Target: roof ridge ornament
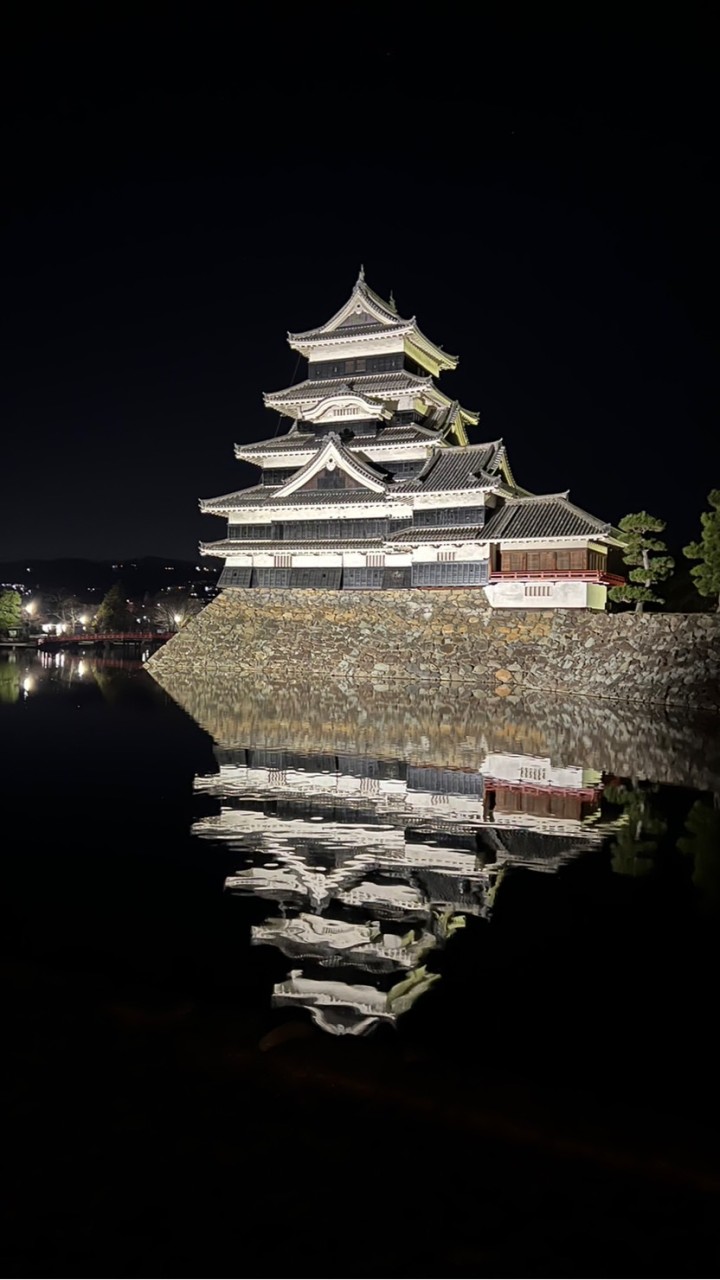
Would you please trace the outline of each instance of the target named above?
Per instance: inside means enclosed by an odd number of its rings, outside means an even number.
[[[365,283],[365,273],[364,264],[361,264],[360,267],[356,283],[356,286],[360,284]]]
[[[394,313],[398,315],[398,311],[394,295],[394,291],[391,289],[389,297],[389,306]]]

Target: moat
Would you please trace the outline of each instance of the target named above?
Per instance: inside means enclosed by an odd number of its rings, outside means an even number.
[[[167,674],[159,684],[139,663],[17,654],[0,665],[0,731],[6,799],[4,973],[8,993],[10,1157],[13,1169],[11,1255],[16,1268],[98,1260],[111,1230],[127,1274],[152,1255],[200,1258],[213,1225],[212,1264],[228,1234],[236,1196],[250,1206],[252,1240],[270,1242],[278,1213],[291,1228],[272,1248],[277,1269],[309,1264],[321,1276],[348,1237],[347,1215],[364,1185],[397,1209],[399,1230],[382,1255],[395,1274],[470,1274],[481,1262],[503,1275],[500,1258],[569,1275],[594,1238],[603,1266],[612,1267],[613,1238],[636,1232],[629,1272],[645,1261],[702,1267],[715,1249],[709,1230],[720,1187],[716,1091],[712,1087],[720,898],[720,747],[714,715],[489,692],[469,700],[436,688],[334,693]],[[419,1237],[410,1212],[423,1188],[445,1223],[458,1214],[457,1234]],[[324,1244],[303,1235],[324,1171]],[[527,1233],[506,1250],[520,1195]],[[488,1208],[484,1235],[473,1226],[476,1194]],[[31,1230],[39,1197],[43,1205],[41,1230]],[[471,1154],[474,1191],[461,1172]],[[263,1191],[243,1183],[250,1169]]]

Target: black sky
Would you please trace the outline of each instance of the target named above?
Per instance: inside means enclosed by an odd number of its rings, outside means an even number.
[[[462,361],[440,385],[482,415],[476,440],[505,438],[518,481],[536,492],[569,488],[576,503],[612,520],[643,507],[665,518],[675,546],[695,535],[708,490],[719,483],[715,243],[718,214],[711,11],[698,6],[612,17],[607,7],[570,17],[506,6],[461,19],[451,5],[440,12],[371,6],[309,7],[288,16],[280,6],[240,7],[232,20],[202,6],[67,6],[45,10],[24,5],[7,11],[2,42],[3,170],[3,371],[0,387],[3,471],[0,557],[165,555],[194,558],[198,540],[220,536],[221,522],[198,514],[197,500],[249,484],[252,473],[233,460],[233,442],[272,436],[279,420],[262,406],[262,393],[301,377],[285,334],[321,323],[345,301],[363,261],[368,281]]]

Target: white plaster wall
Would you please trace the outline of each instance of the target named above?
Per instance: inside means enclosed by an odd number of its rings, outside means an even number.
[[[489,584],[484,588],[490,605],[495,608],[547,609],[552,608],[586,608],[588,604],[588,584],[581,581],[564,581],[556,582],[541,580],[527,584],[521,580],[508,580]],[[548,594],[539,595],[526,593],[526,586],[548,588]]]
[[[311,552],[303,553],[299,552],[292,555],[292,567],[307,567],[311,568],[336,567],[341,567],[343,562],[342,554],[338,553],[333,553],[324,550],[321,552]]]
[[[551,759],[510,753],[489,753],[483,762],[482,771],[484,776],[514,783],[521,783],[569,788],[581,788],[584,784],[584,775],[582,767],[553,767]]]
[[[488,559],[486,546],[479,544],[466,543],[459,546],[453,543],[446,543],[439,546],[425,543],[416,547],[412,554],[412,563],[435,563],[439,558],[439,551],[453,551],[455,560],[460,562],[477,561],[483,561]]]

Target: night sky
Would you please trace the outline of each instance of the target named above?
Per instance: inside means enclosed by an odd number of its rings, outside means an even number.
[[[364,6],[240,9],[228,23],[199,6],[59,6],[47,11],[26,5],[7,10],[0,58],[3,107],[2,348],[2,488],[0,557],[167,555],[194,559],[198,541],[222,536],[222,521],[198,513],[198,500],[252,484],[254,471],[234,461],[232,443],[273,436],[279,417],[263,407],[262,396],[304,376],[285,334],[321,324],[346,300],[363,262],[368,282],[449,351],[460,355],[459,369],[439,379],[445,391],[482,415],[473,440],[504,438],[518,482],[537,492],[570,489],[574,502],[611,521],[642,507],[666,519],[674,547],[697,535],[708,490],[720,484],[717,432],[717,159],[711,90],[715,72],[709,8],[687,6],[635,16],[527,17],[511,5],[466,21],[439,7],[429,27],[418,8]]]

